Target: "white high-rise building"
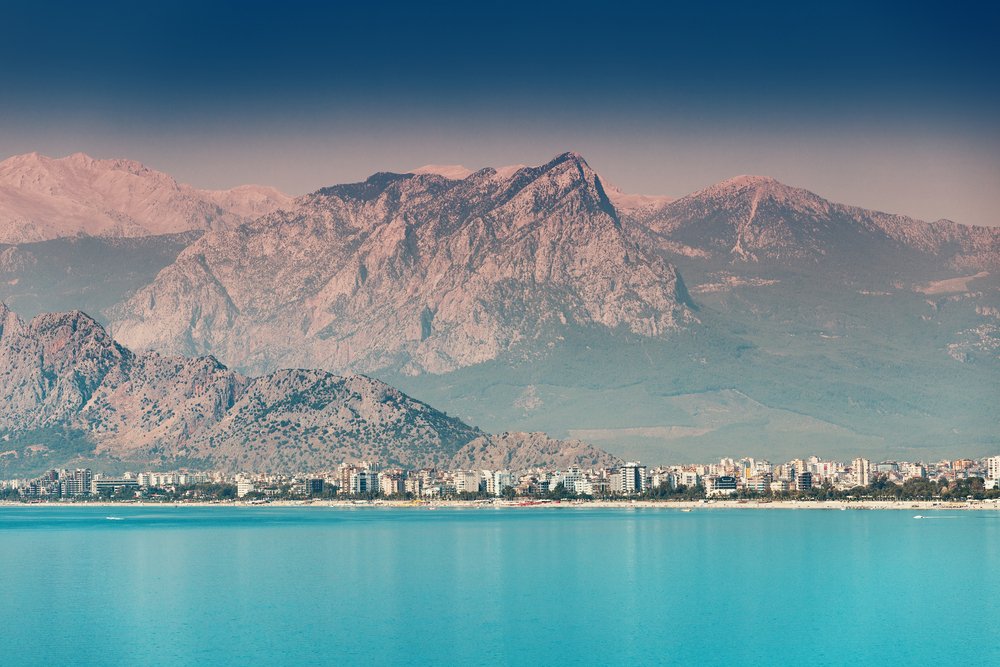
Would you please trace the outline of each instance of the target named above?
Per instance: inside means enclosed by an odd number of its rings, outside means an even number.
[[[620,468],[618,478],[618,492],[624,494],[631,494],[642,493],[645,489],[647,468],[638,462],[628,462]]]
[[[701,480],[699,474],[695,471],[680,471],[675,475],[676,485],[683,485],[688,488],[692,488],[698,485]]]
[[[1000,480],[1000,455],[996,456],[990,457],[986,459],[987,468],[987,478],[993,480]]]
[[[69,476],[64,478],[63,487],[63,494],[69,496],[74,496],[85,495],[89,493],[93,476],[92,471],[88,468],[84,469],[77,469]]]
[[[553,486],[560,483],[563,484],[566,490],[573,493],[583,493],[583,484],[585,479],[581,470],[576,467],[570,467],[567,471],[558,473],[557,477],[555,478]]]
[[[377,474],[377,488],[379,493],[384,496],[388,496],[397,495],[405,493],[404,480],[404,473],[400,470],[389,470]]]
[[[854,476],[854,481],[857,486],[868,486],[871,482],[872,465],[870,460],[862,458],[855,458],[852,463],[852,472]]]
[[[514,486],[515,481],[514,476],[510,471],[501,470],[499,471],[484,471],[484,475],[486,479],[486,491],[491,495],[496,496],[500,496],[505,488]]]
[[[482,478],[481,474],[474,471],[457,471],[452,474],[456,492],[461,493],[478,493],[480,490],[480,482]]]
[[[404,481],[404,488],[405,492],[418,496],[422,495],[423,485],[423,478],[419,475],[408,475]]]
[[[353,471],[350,476],[350,493],[353,495],[361,495],[378,493],[378,476],[375,472],[365,469]]]
[[[651,487],[657,489],[662,488],[673,488],[675,476],[671,472],[664,470],[658,470],[651,474]]]

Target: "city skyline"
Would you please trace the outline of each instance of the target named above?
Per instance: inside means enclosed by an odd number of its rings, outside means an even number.
[[[638,461],[621,461],[612,467],[565,466],[536,466],[529,468],[413,468],[368,461],[342,462],[332,470],[305,472],[268,472],[182,471],[109,474],[89,468],[52,469],[35,478],[0,480],[0,500],[29,502],[35,499],[102,497],[126,500],[162,498],[164,489],[174,494],[188,486],[182,497],[221,500],[257,500],[307,497],[424,499],[545,498],[551,500],[646,496],[661,499],[677,496],[682,499],[723,497],[749,494],[759,496],[814,492],[850,494],[841,500],[858,500],[858,488],[889,497],[895,493],[940,496],[952,486],[964,493],[990,494],[987,498],[1000,499],[1000,454],[978,459],[963,458],[933,462],[889,460],[879,462],[859,455],[845,462],[812,455],[776,464],[753,457],[723,457],[716,463],[646,465]],[[912,484],[925,482],[939,486],[914,488]],[[197,492],[198,484],[212,487]]]

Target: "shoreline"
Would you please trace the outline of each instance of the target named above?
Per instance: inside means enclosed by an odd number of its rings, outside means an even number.
[[[107,508],[136,507],[145,508],[224,507],[259,508],[263,507],[356,509],[362,508],[405,509],[435,509],[442,508],[465,509],[651,509],[708,510],[723,509],[774,510],[913,510],[929,511],[946,510],[977,511],[1000,511],[1000,499],[976,501],[888,501],[862,500],[858,501],[734,500],[683,501],[657,500],[523,501],[484,500],[480,501],[448,500],[426,501],[378,500],[279,500],[267,502],[238,501],[218,502],[205,501],[153,502],[102,501],[86,502],[63,502],[59,501],[25,502],[0,501],[0,508],[11,507],[100,507]]]

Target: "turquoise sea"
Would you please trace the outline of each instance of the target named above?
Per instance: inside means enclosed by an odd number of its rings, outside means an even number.
[[[708,510],[685,513],[675,509],[406,509],[295,507],[28,507],[0,506],[0,662],[11,665],[53,665],[554,664],[720,664],[923,665],[1000,663],[1000,514],[989,512],[923,512],[929,519],[914,520],[914,511]]]

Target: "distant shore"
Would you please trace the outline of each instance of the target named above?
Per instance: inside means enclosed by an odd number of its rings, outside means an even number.
[[[857,500],[853,501],[739,500],[676,501],[672,500],[572,500],[568,501],[496,500],[465,501],[459,500],[413,501],[377,499],[373,500],[277,500],[268,502],[236,501],[149,502],[109,501],[79,502],[47,501],[33,503],[2,501],[0,507],[106,507],[110,508],[133,507],[153,508],[176,507],[315,507],[349,509],[366,508],[407,509],[421,508],[426,509],[448,508],[481,509],[513,508],[522,509],[624,509],[630,508],[690,510],[736,509],[759,510],[776,509],[789,510],[925,510],[1000,511],[1000,500],[966,501],[903,501]]]

